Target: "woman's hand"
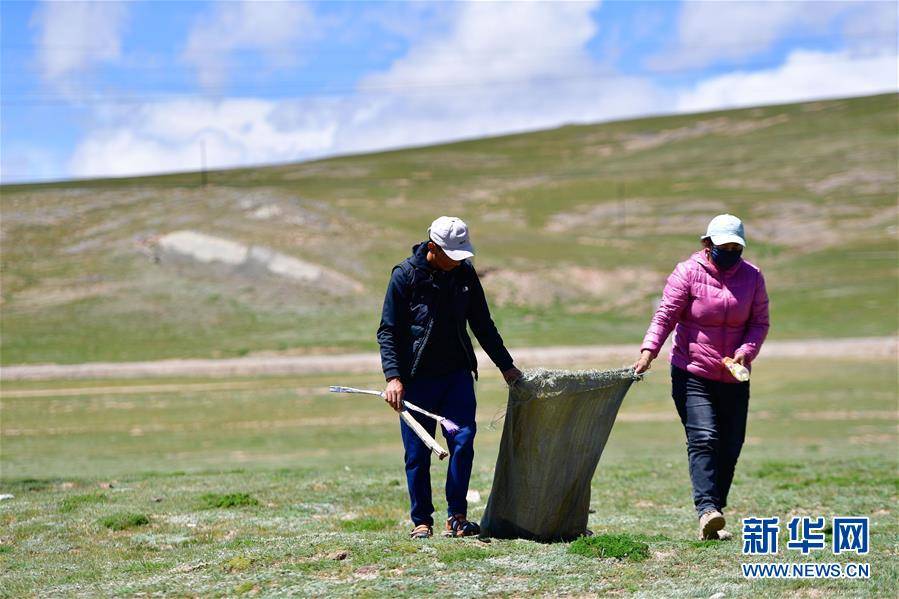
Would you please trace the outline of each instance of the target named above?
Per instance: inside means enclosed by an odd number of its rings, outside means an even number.
[[[650,350],[643,350],[641,353],[640,358],[634,363],[633,367],[635,371],[635,374],[640,374],[649,370],[652,362],[654,358]]]
[[[739,364],[743,366],[745,366],[745,355],[741,353],[736,353],[733,359],[734,362]]]
[[[388,381],[388,384],[385,393],[385,400],[395,411],[400,412],[403,408],[404,386],[399,378],[393,378]]]

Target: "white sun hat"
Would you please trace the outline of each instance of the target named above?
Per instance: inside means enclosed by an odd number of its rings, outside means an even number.
[[[474,249],[470,241],[467,224],[457,217],[441,216],[432,222],[428,230],[429,239],[442,248],[445,254],[453,260],[464,260],[474,255]]]
[[[714,245],[721,245],[729,243],[736,243],[744,247],[746,246],[743,222],[737,217],[730,214],[722,214],[713,218],[708,225],[706,233],[700,238],[703,240],[710,238]]]

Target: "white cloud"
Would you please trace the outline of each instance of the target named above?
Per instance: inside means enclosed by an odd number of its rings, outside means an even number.
[[[272,63],[281,66],[290,66],[291,61],[296,60],[296,46],[299,41],[317,36],[315,17],[309,6],[301,2],[244,0],[240,2],[219,2],[210,14],[205,14],[197,20],[189,35],[182,58],[196,68],[199,81],[206,88],[216,88],[226,82],[231,65],[229,60],[233,52],[241,50],[259,51]]]
[[[648,66],[661,70],[673,70],[702,67],[711,64],[744,59],[768,50],[787,34],[794,33],[805,37],[826,32],[836,17],[849,11],[873,8],[878,3],[823,1],[735,2],[687,1],[682,3],[677,25],[677,39],[673,47],[647,61]]]
[[[64,161],[56,149],[29,142],[7,142],[4,138],[0,150],[0,182],[5,183],[51,179],[62,179],[66,177],[66,172],[59,167]]]
[[[356,93],[344,98],[181,100],[147,104],[102,118],[97,126],[79,145],[68,166],[73,176],[125,175],[199,169],[201,141],[205,140],[209,168],[293,161],[334,154],[391,148],[549,127],[572,122],[593,122],[656,113],[699,110],[872,93],[896,89],[896,54],[865,55],[847,50],[840,52],[794,51],[782,66],[761,71],[736,72],[708,78],[687,89],[664,89],[649,78],[627,77],[605,70],[592,59],[585,47],[598,32],[593,16],[596,3],[482,3],[448,5],[440,26],[414,38],[407,53],[386,69],[363,79]],[[226,48],[246,47],[253,35],[240,33],[223,42]],[[288,45],[291,35],[286,31],[273,37]]]
[[[357,149],[371,149],[376,144],[390,147],[540,128],[571,122],[583,122],[633,115],[656,109],[660,104],[660,91],[647,80],[624,77],[602,70],[587,52],[586,45],[596,34],[599,27],[592,16],[599,2],[478,2],[458,5],[450,28],[422,40],[385,72],[365,77],[360,86],[368,108],[340,138],[344,145]]]
[[[586,53],[585,44],[595,35],[597,27],[591,15],[597,3],[479,3],[452,5],[449,26],[417,38],[408,52],[384,72],[364,78],[357,93],[345,99],[245,100],[230,99],[150,104],[100,127],[81,142],[69,166],[75,176],[118,175],[191,169],[199,167],[199,139],[206,139],[209,167],[217,167],[303,159],[322,155],[397,147],[546,127],[569,122],[584,122],[645,114],[666,105],[659,90],[648,80],[604,75]]]
[[[220,101],[202,100],[181,100],[152,103],[134,108],[87,136],[78,146],[69,163],[69,171],[77,177],[116,176],[189,170],[198,170],[201,166],[200,147],[205,142],[208,167],[215,168],[264,163],[323,153],[333,147],[337,115],[309,123],[300,131],[278,128],[274,116],[278,104],[272,101],[249,99],[229,99]]]
[[[388,72],[369,77],[361,87],[392,86],[409,87],[426,85],[471,84],[528,79],[566,74],[587,74],[593,67],[584,45],[596,34],[597,26],[590,15],[599,2],[473,2],[457,5],[458,12],[453,26],[444,35],[423,41],[405,56],[394,63]]]
[[[70,77],[100,63],[113,62],[121,57],[121,39],[127,19],[127,4],[119,2],[44,2],[36,9],[31,26],[38,28],[37,50],[42,76],[48,81],[65,89],[71,85]]]
[[[897,91],[897,57],[893,52],[872,56],[854,56],[847,51],[831,53],[798,50],[791,53],[784,64],[776,68],[758,71],[734,72],[704,80],[680,95],[677,105],[678,110],[684,112],[840,97]]]
[[[842,26],[847,47],[854,51],[875,54],[881,52],[897,52],[897,34],[899,34],[899,6],[896,2],[886,1],[857,2],[852,12],[848,14]]]

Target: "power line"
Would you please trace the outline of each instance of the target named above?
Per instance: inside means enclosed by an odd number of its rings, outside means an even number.
[[[481,81],[455,81],[435,83],[401,82],[391,84],[329,88],[326,92],[304,93],[308,90],[317,89],[318,83],[309,84],[304,87],[293,84],[273,84],[269,86],[255,86],[240,91],[244,96],[232,96],[228,99],[238,98],[288,101],[312,98],[329,98],[342,99],[347,94],[368,94],[399,92],[410,93],[429,93],[438,90],[444,93],[453,90],[457,93],[468,93],[485,91],[502,86],[528,86],[543,85],[547,86],[564,82],[579,81],[601,83],[637,79],[643,76],[609,72],[607,74],[595,73],[563,76]],[[87,104],[128,104],[171,101],[200,98],[221,98],[221,93],[207,93],[188,92],[110,96],[79,96],[71,94],[23,94],[10,96],[4,92],[0,105],[6,106],[23,105],[30,106],[64,104],[68,105]],[[250,93],[303,93],[294,97],[273,97],[246,96]],[[851,58],[819,60],[815,64],[847,64],[857,62]]]
[[[213,51],[233,50],[252,51],[268,54],[292,54],[307,47],[309,44],[297,43],[290,47],[277,48],[260,46],[256,47],[236,46],[232,43],[220,44],[191,44],[191,49]],[[752,38],[741,37],[740,44],[674,44],[667,50],[722,50],[770,44],[771,39],[769,34]],[[53,50],[70,50],[103,51],[110,49],[110,45],[42,43],[29,44],[0,44],[0,51],[12,50],[33,51],[38,47]],[[527,48],[503,50],[505,54],[519,54],[526,55],[568,51],[573,47],[569,44],[563,45],[545,45],[531,39],[532,43]],[[838,35],[841,40],[852,39],[869,39],[875,37],[896,36],[897,28],[893,26],[852,32],[842,32]],[[782,39],[790,42],[831,41],[828,33],[810,33],[808,34],[792,34]],[[359,49],[347,47],[316,48],[315,53],[319,55],[358,55]],[[491,50],[483,52],[465,52],[470,55],[495,56],[498,52]],[[179,54],[187,49],[186,45],[179,48]],[[584,49],[579,45],[576,50]]]

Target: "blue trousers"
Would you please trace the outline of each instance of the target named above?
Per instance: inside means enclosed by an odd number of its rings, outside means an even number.
[[[748,381],[743,383],[724,383],[697,376],[677,367],[671,366],[672,396],[686,433],[690,476],[692,481],[694,504],[699,515],[713,509],[721,511],[726,505],[737,462],[745,438],[750,390]]]
[[[469,370],[458,370],[446,375],[416,379],[405,382],[405,399],[424,409],[449,419],[458,424],[461,430],[452,436],[444,435],[450,455],[445,490],[449,516],[467,513],[467,495],[474,454],[473,444],[476,431],[475,415],[476,407],[473,377]],[[401,431],[405,452],[405,469],[411,504],[411,519],[415,525],[425,524],[433,526],[433,507],[430,474],[431,451],[401,419]],[[438,425],[434,420],[410,410],[410,414],[433,436]]]

